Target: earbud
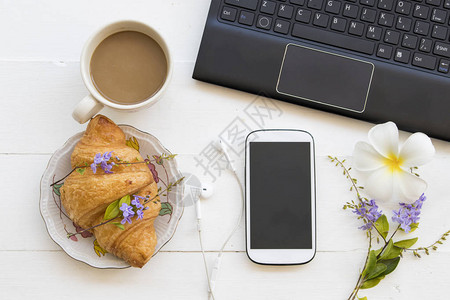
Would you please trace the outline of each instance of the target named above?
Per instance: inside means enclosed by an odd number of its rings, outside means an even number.
[[[213,187],[212,185],[208,183],[204,183],[202,182],[201,188],[200,197],[206,199],[212,196],[214,191]]]

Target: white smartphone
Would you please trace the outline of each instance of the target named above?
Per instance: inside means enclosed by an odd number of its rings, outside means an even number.
[[[246,213],[246,251],[249,258],[254,262],[260,264],[283,265],[303,264],[312,260],[316,251],[315,181],[315,165],[314,142],[313,138],[308,132],[299,130],[273,130],[259,130],[251,132],[246,139],[245,175]]]

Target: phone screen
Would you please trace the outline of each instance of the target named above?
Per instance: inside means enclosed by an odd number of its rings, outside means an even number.
[[[255,249],[312,249],[311,192],[312,187],[311,176],[311,144],[307,142],[249,142],[250,155],[249,159],[250,175],[250,248]]]

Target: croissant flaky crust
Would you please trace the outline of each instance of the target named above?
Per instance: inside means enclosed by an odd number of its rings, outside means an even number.
[[[145,163],[137,163],[135,164],[117,164],[112,168],[113,174],[107,174],[99,167],[94,175],[91,168],[85,166],[83,174],[72,172],[66,179],[61,189],[61,197],[62,203],[68,215],[75,223],[84,228],[89,228],[103,222],[105,211],[109,204],[127,195],[149,196],[152,200],[145,204],[148,209],[144,210],[144,217],[140,220],[136,220],[136,216],[131,219],[132,223],[124,223],[124,230],[110,223],[93,228],[93,232],[100,246],[109,252],[121,258],[134,267],[142,267],[153,255],[157,241],[153,223],[159,213],[161,206],[157,196],[158,188],[149,169]],[[71,157],[71,164],[73,168],[92,164],[96,154],[113,151],[111,160],[117,163],[117,156],[123,162],[136,162],[144,160],[138,151],[126,145],[125,134],[114,122],[101,114],[91,120],[83,136],[76,146]]]

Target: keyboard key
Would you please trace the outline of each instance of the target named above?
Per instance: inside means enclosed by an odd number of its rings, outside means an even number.
[[[404,1],[398,1],[395,12],[406,15],[410,15],[409,14],[411,10],[411,6],[412,6],[410,2]]]
[[[258,0],[225,0],[225,3],[231,5],[253,10],[256,10],[258,2]]]
[[[290,0],[290,3],[298,5],[304,5],[305,1],[306,0]]]
[[[292,35],[296,37],[302,38],[317,42],[323,43],[334,46],[346,49],[363,53],[371,55],[374,51],[375,43],[365,40],[359,38],[355,38],[350,36],[341,35],[339,39],[336,39],[336,33],[305,25],[302,25],[296,22],[293,27]]]
[[[418,38],[415,36],[407,34],[404,34],[404,36],[402,42],[402,46],[406,48],[415,49],[416,47]]]
[[[373,23],[375,21],[377,12],[376,10],[366,8],[362,8],[360,19],[364,21]]]
[[[396,27],[398,29],[405,31],[410,31],[412,23],[412,20],[408,18],[400,16],[399,16],[397,20]]]
[[[357,18],[358,12],[358,6],[350,4],[345,4],[344,7],[343,12],[343,16],[353,18]]]
[[[281,4],[279,5],[278,16],[289,19],[292,18],[293,13],[294,9],[294,7],[289,5]]]
[[[299,21],[305,23],[309,23],[311,18],[311,11],[302,9],[298,9],[295,19],[297,21]]]
[[[328,25],[329,16],[322,13],[315,13],[314,20],[313,19],[313,24],[320,27],[326,28]]]
[[[378,8],[386,10],[392,10],[393,4],[394,1],[392,0],[379,0],[378,3]]]
[[[386,30],[384,41],[385,42],[390,44],[397,45],[399,41],[400,37],[400,33],[395,31],[390,30]]]
[[[233,21],[233,23],[236,19],[237,10],[235,8],[225,7],[227,6],[223,7],[221,14],[221,19],[229,21]]]
[[[249,26],[253,25],[254,17],[255,15],[253,13],[246,11],[242,10],[240,14],[239,21],[240,24],[249,25]]]
[[[433,28],[433,30],[431,36],[434,38],[445,40],[447,35],[447,31],[448,31],[446,27],[438,25],[434,25]]]
[[[275,2],[263,0],[261,4],[260,11],[263,13],[270,14],[274,14],[276,8],[276,4]]]
[[[259,28],[265,29],[268,30],[271,28],[272,18],[266,16],[260,15],[259,14],[258,19],[256,26]]]
[[[418,53],[415,53],[413,57],[412,64],[415,66],[432,70],[434,70],[436,65],[436,58],[434,57]]]
[[[414,33],[422,35],[428,35],[429,30],[430,26],[430,24],[422,21],[416,21],[414,29]]]
[[[332,19],[331,28],[332,30],[341,31],[339,32],[344,32],[346,27],[346,23],[347,23],[346,19],[341,18],[337,17],[333,17]]]
[[[289,32],[290,23],[284,20],[277,19],[274,26],[274,31],[279,33],[286,34]]]
[[[438,71],[442,73],[448,73],[449,71],[449,69],[450,61],[448,60],[441,59],[438,67]]]
[[[437,9],[433,9],[432,13],[431,20],[438,23],[444,24],[447,17],[447,12],[443,10]]]
[[[440,6],[441,4],[441,0],[426,0],[425,2],[428,4],[436,6]]]
[[[445,0],[444,5],[445,8],[450,9],[450,0]]]
[[[433,41],[429,39],[423,38],[421,38],[419,46],[419,50],[423,52],[430,52],[431,50]]]
[[[392,52],[393,48],[390,46],[382,44],[380,44],[377,51],[376,56],[381,58],[390,59],[391,57]]]
[[[450,44],[443,43],[441,42],[436,42],[435,46],[433,50],[433,53],[439,55],[444,56],[448,58],[450,58]]]
[[[429,7],[422,5],[416,4],[414,10],[413,16],[419,18],[424,19],[428,19]]]
[[[341,5],[341,3],[337,1],[331,0],[330,0],[326,2],[325,11],[330,13],[337,14],[339,13]]]
[[[348,32],[353,35],[362,36],[364,31],[364,24],[359,22],[351,21],[350,24]]]
[[[323,0],[308,0],[308,2],[307,6],[310,8],[316,9],[319,10],[321,9],[323,4]]]
[[[402,63],[409,63],[410,51],[402,49],[397,49],[394,58],[394,60]]]
[[[370,6],[374,6],[375,4],[375,0],[360,0],[360,4]]]
[[[387,13],[383,12],[380,12],[378,23],[378,24],[383,26],[392,27],[394,22],[394,17],[396,17],[392,14]]]
[[[382,28],[374,26],[368,26],[366,36],[367,38],[375,40],[380,40],[381,38],[382,32]]]

